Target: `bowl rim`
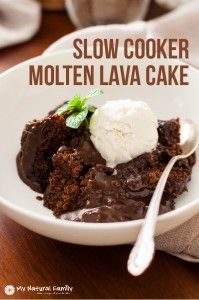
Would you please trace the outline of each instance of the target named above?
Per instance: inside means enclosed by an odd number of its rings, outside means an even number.
[[[2,206],[9,209],[11,211],[25,216],[30,218],[35,221],[41,221],[46,224],[50,223],[54,225],[58,225],[62,227],[74,227],[78,229],[82,228],[91,230],[102,229],[113,229],[122,228],[124,229],[129,227],[140,226],[143,222],[144,219],[133,220],[129,221],[117,222],[97,223],[91,222],[78,222],[66,220],[59,219],[53,216],[44,215],[40,213],[31,211],[27,209],[15,204],[11,201],[0,195],[0,207]],[[61,54],[67,53],[72,51],[71,47],[70,49],[62,50],[51,53],[47,53],[46,55],[39,55],[22,62],[12,67],[0,74],[0,81],[5,77],[9,76],[9,74],[14,72],[19,69],[28,64],[40,60],[44,60],[50,57],[58,56]],[[178,208],[158,216],[157,218],[157,222],[161,222],[175,218],[180,215],[184,213],[188,208],[193,209],[194,207],[198,208],[196,214],[199,210],[199,197],[188,203],[187,203],[182,206]],[[190,65],[189,64],[189,68],[199,76],[199,70],[198,70]],[[177,61],[180,64],[187,64],[183,62],[173,59],[173,61]]]
[[[133,220],[129,221],[117,222],[97,223],[93,222],[78,222],[66,220],[59,219],[53,216],[42,215],[41,213],[33,212],[27,209],[14,204],[10,201],[1,196],[0,197],[0,208],[2,204],[2,206],[7,208],[12,211],[25,216],[35,221],[41,221],[46,224],[58,225],[64,227],[74,227],[78,229],[82,228],[91,230],[100,229],[114,229],[121,228],[125,229],[126,228],[135,226],[139,226],[143,223],[144,219]],[[190,203],[188,203],[179,208],[173,210],[158,216],[157,218],[157,222],[169,221],[170,218],[174,218],[182,214],[186,211],[188,206],[191,210],[192,209],[197,206],[199,211],[199,197]]]

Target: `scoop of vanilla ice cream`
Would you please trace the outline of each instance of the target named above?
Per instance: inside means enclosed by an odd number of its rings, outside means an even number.
[[[91,140],[96,148],[100,152],[101,156],[106,160],[106,166],[113,168],[118,164],[127,162],[140,155],[146,152],[149,152],[157,146],[158,138],[158,134],[157,130],[158,124],[157,118],[150,108],[145,102],[127,99],[125,100],[107,101],[106,104],[96,109],[91,118],[90,125]]]

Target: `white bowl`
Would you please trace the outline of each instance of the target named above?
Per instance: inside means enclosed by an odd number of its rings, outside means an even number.
[[[73,59],[72,50],[69,50],[49,55],[43,56],[30,60],[11,69],[0,75],[0,138],[1,142],[0,153],[0,207],[1,211],[20,224],[40,234],[59,240],[78,244],[91,245],[112,245],[130,243],[135,241],[142,220],[124,222],[120,223],[106,223],[102,224],[88,223],[81,223],[56,219],[52,214],[52,212],[43,206],[41,202],[35,199],[37,194],[33,191],[21,181],[18,176],[15,161],[16,155],[20,148],[20,137],[25,124],[29,120],[44,116],[49,110],[53,108],[64,100],[69,98],[78,93],[84,95],[95,87],[91,86],[54,86],[50,87],[44,86],[28,86],[28,68],[30,64],[47,64],[60,65],[69,63],[72,64],[78,63]],[[151,87],[143,83],[142,86],[121,86],[103,87],[104,91],[104,95],[96,99],[93,103],[100,106],[107,99],[131,98],[146,101],[151,107],[160,119],[167,119],[178,116],[184,118],[190,118],[199,125],[199,120],[198,116],[199,106],[198,102],[199,88],[198,83],[199,75],[198,71],[190,67],[189,72],[189,78],[190,84],[187,86],[159,86]],[[156,235],[163,233],[181,224],[196,214],[199,210],[199,165],[198,161],[193,171],[192,181],[189,184],[189,192],[185,192],[182,196],[177,199],[175,210],[158,217]],[[146,65],[152,62],[145,60],[134,60],[130,63],[139,64],[142,79]],[[117,61],[104,62],[107,72],[111,64],[120,64],[124,65],[127,63],[120,56]],[[169,64],[173,65],[179,62],[171,60],[167,61],[158,60],[153,62],[157,67],[161,64]],[[104,60],[92,60],[97,70]],[[96,81],[96,86],[98,86],[98,77]],[[88,63],[82,61],[79,63]]]

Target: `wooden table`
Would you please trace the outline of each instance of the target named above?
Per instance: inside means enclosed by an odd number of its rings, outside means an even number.
[[[198,282],[199,274],[199,270],[198,265],[185,262],[177,258],[161,252],[157,253],[152,265],[144,275],[138,278],[134,278],[127,273],[126,268],[126,263],[131,246],[105,247],[89,247],[72,245],[52,240],[41,236],[26,229],[12,221],[4,215],[0,214],[0,299],[8,298],[4,292],[5,285],[24,286],[64,286],[65,284],[73,287],[73,291],[70,295],[38,294],[34,292],[17,292],[10,298],[14,299],[21,298],[25,299],[50,298],[74,298],[78,299],[85,298],[170,298],[199,298],[199,286]],[[39,33],[29,42],[0,51],[0,72],[20,62],[37,55],[41,54],[44,49],[54,41],[60,37],[74,30],[73,26],[65,14],[66,13],[60,13],[44,12],[41,29]],[[148,19],[166,12],[152,3],[147,18]]]

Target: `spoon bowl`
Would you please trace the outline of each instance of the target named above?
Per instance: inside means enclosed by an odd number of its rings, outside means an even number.
[[[178,159],[185,158],[195,152],[198,146],[199,140],[199,133],[197,127],[193,121],[189,119],[185,119],[180,122],[180,145],[182,150],[182,154],[178,156]]]

